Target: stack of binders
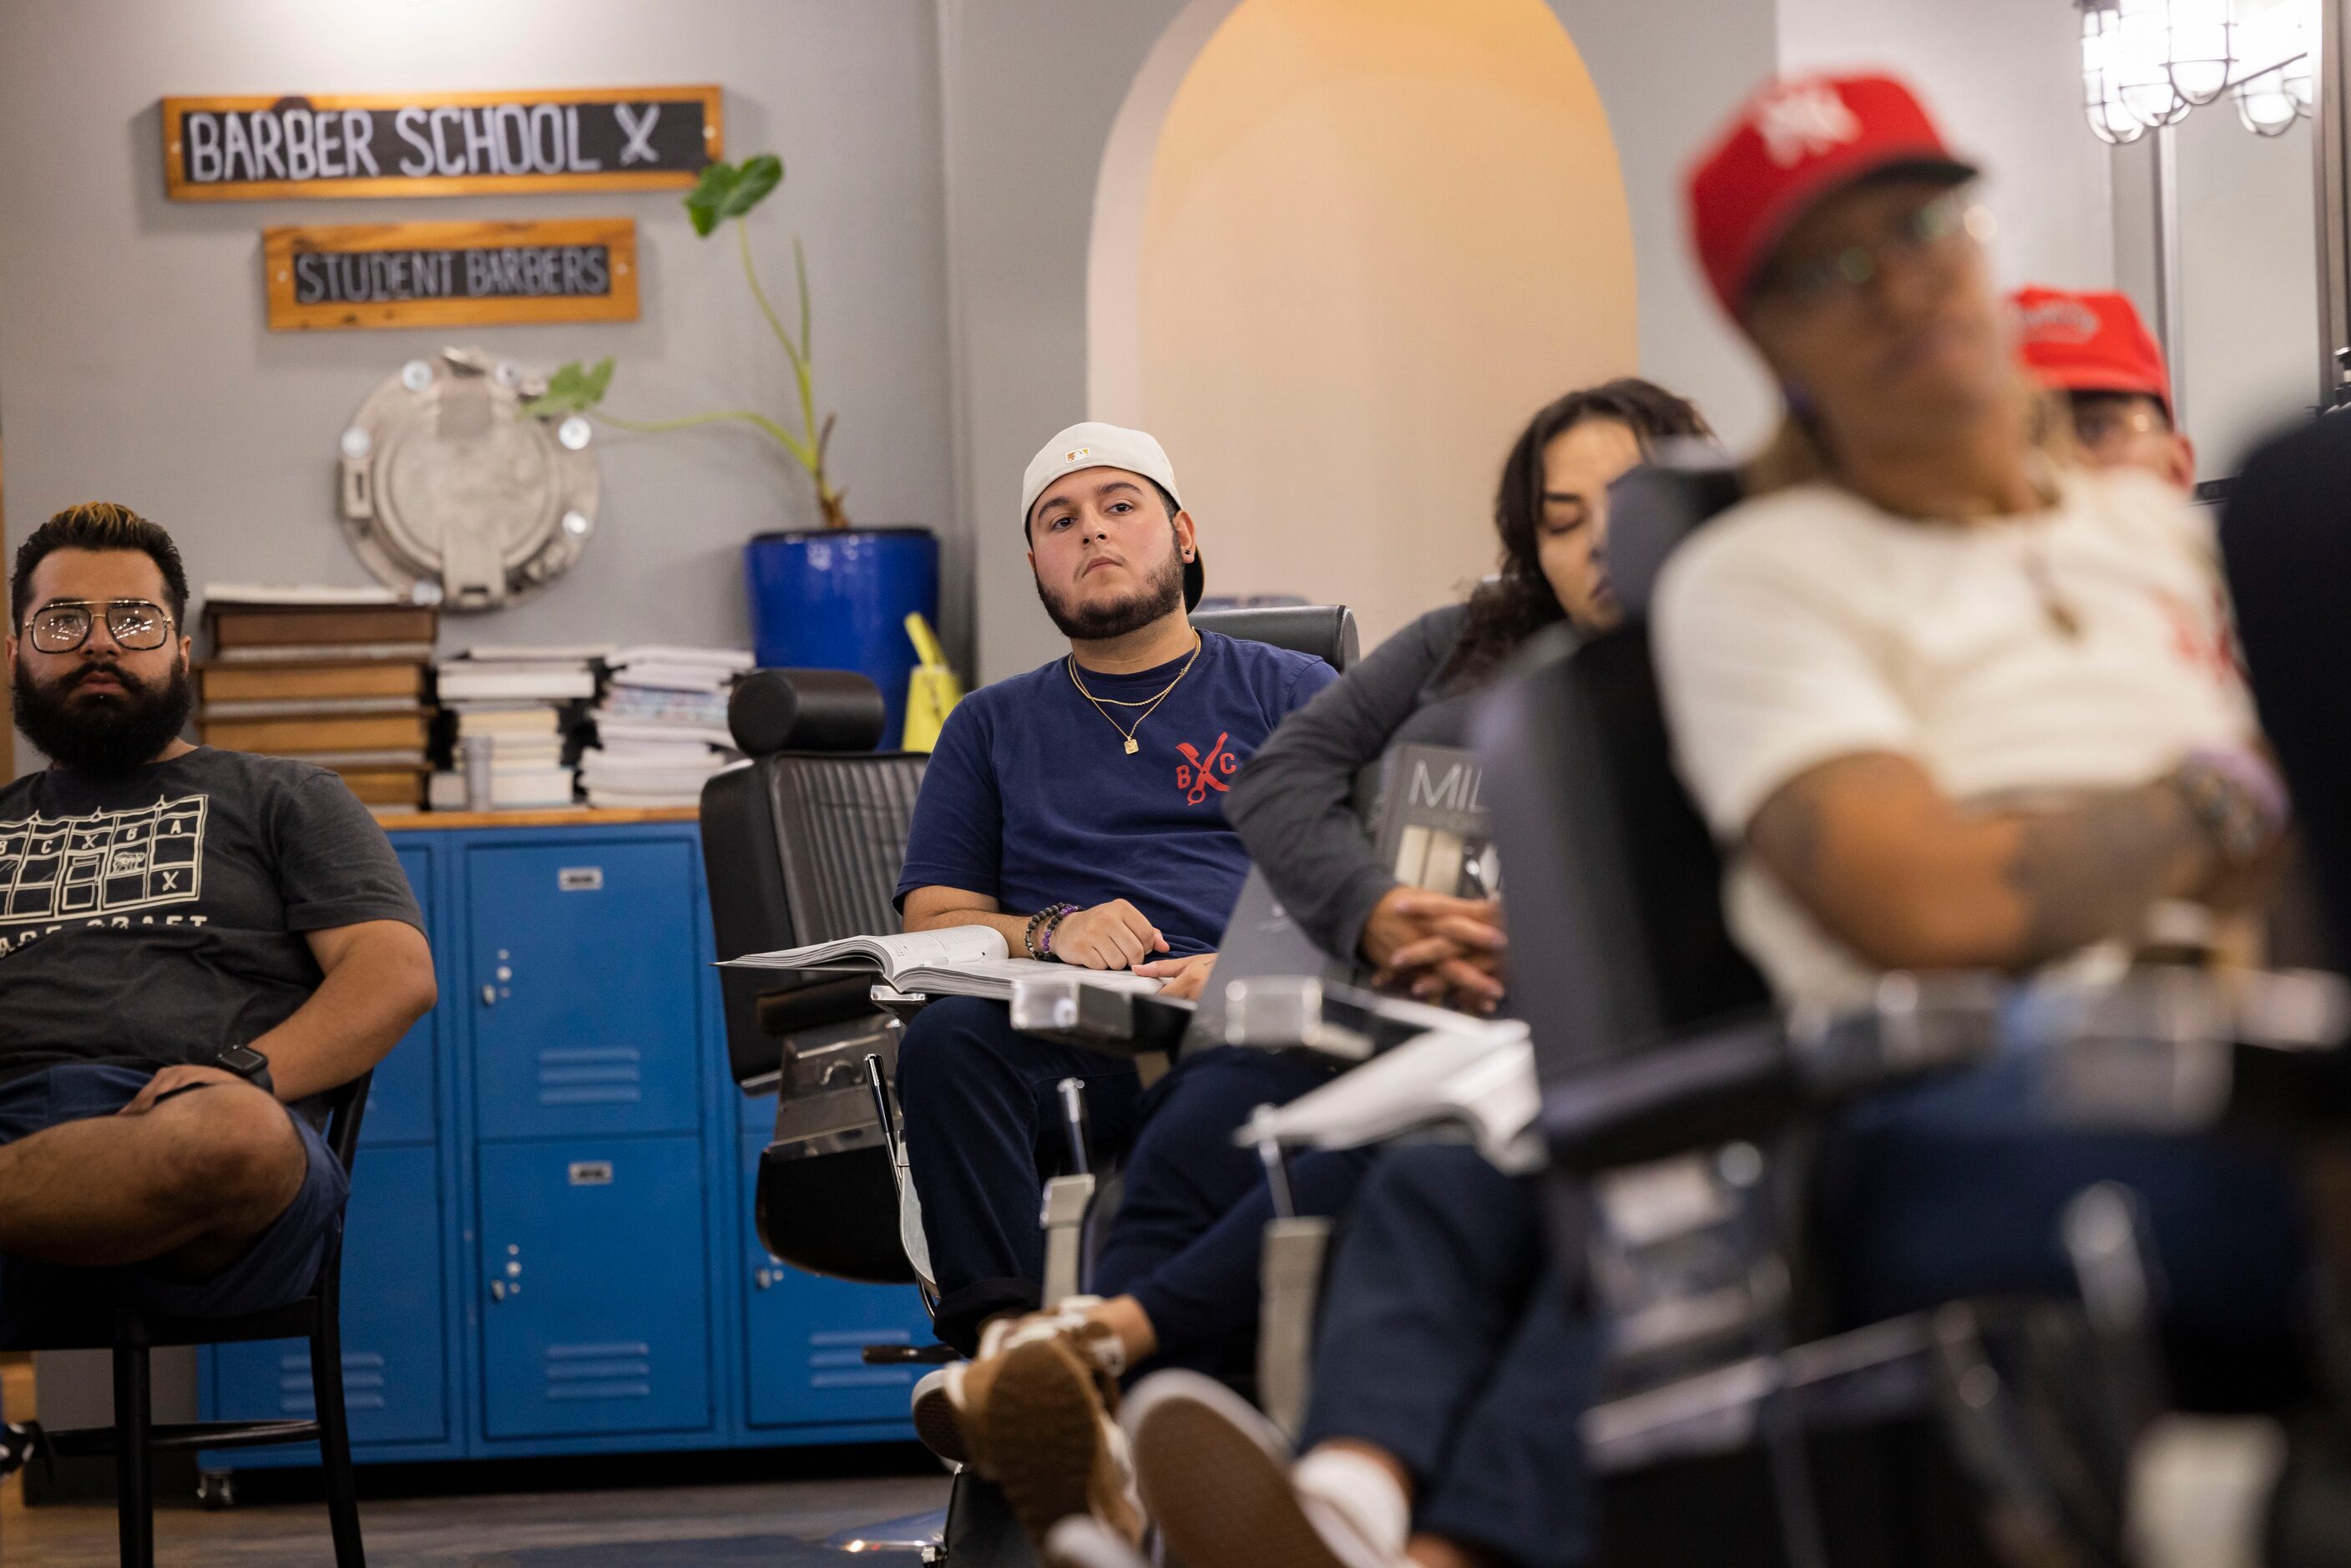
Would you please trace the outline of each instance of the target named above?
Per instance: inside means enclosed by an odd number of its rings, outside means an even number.
[[[336,770],[362,802],[380,811],[414,810],[423,801],[429,719],[423,684],[437,630],[437,609],[392,590],[215,584],[205,587],[203,606],[211,654],[198,668],[200,738],[209,747],[298,758]]]

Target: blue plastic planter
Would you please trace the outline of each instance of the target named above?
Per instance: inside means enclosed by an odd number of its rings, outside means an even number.
[[[888,712],[883,748],[895,748],[902,736],[908,680],[917,658],[903,622],[909,612],[920,612],[935,627],[938,621],[938,539],[928,528],[907,527],[872,529],[780,531],[755,536],[746,546],[745,561],[756,657],[760,667],[842,668],[866,674],[880,688]]]

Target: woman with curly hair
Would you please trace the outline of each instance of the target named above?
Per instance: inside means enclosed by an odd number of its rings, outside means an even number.
[[[1608,485],[1663,441],[1712,436],[1692,403],[1646,381],[1625,377],[1566,393],[1538,412],[1512,445],[1497,490],[1494,516],[1502,555],[1500,569],[1466,600],[1423,614],[1282,724],[1236,779],[1226,812],[1279,900],[1318,945],[1335,956],[1360,957],[1418,998],[1489,1008],[1499,1000],[1502,939],[1495,904],[1402,887],[1369,847],[1354,806],[1359,774],[1399,743],[1464,745],[1473,700],[1512,653],[1537,633],[1564,621],[1583,631],[1605,630],[1618,617],[1604,563]]]

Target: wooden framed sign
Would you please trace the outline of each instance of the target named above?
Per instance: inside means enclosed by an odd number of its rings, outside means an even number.
[[[161,114],[168,194],[173,200],[250,200],[291,197],[371,197],[692,186],[705,164],[724,155],[718,86],[394,95],[165,98]]]
[[[489,223],[434,222],[266,228],[264,240],[268,327],[273,330],[399,328],[457,324],[635,319],[639,311],[633,220],[624,218]]]

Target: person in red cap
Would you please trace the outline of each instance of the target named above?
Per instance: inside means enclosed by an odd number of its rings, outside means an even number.
[[[1690,174],[1692,236],[1711,285],[1784,388],[1786,420],[1750,471],[1750,498],[1697,535],[1664,569],[1655,607],[1656,658],[1682,773],[1734,859],[1727,899],[1733,927],[1787,1002],[1837,1007],[1865,994],[1885,969],[1976,967],[2025,972],[2107,941],[2131,941],[2157,904],[2218,898],[2280,840],[2285,810],[2231,657],[2209,532],[2175,491],[2133,468],[2074,464],[2019,367],[2010,310],[1992,286],[1970,166],[1953,155],[1908,89],[1883,76],[1777,82],[1755,97]],[[2108,387],[2148,384],[2141,365],[2103,373]],[[2025,812],[1990,804],[2025,797],[2064,803]]]
[[[2033,285],[2012,293],[2022,361],[2037,381],[2064,400],[2083,459],[2100,467],[2137,466],[2154,474],[2185,492],[2194,484],[2195,462],[2191,441],[2176,428],[2169,380],[2162,350],[2126,296],[2116,291],[2067,291]]]
[[[2176,493],[2139,472],[2080,467],[2019,366],[2011,319],[1990,277],[1970,164],[1953,155],[1912,93],[1888,77],[1803,77],[1766,85],[1701,157],[1688,182],[1693,236],[1707,277],[1782,382],[1788,416],[1750,476],[1756,497],[1707,527],[1666,566],[1652,625],[1682,770],[1732,853],[1731,923],[1788,1005],[1834,1009],[1866,998],[1886,969],[1968,967],[2026,972],[2136,931],[2160,900],[2213,898],[2275,854],[2286,815],[2226,650],[2209,542]],[[1393,1150],[1369,1177],[1330,1272],[1302,1456],[1243,1400],[1200,1376],[1166,1372],[1138,1385],[1124,1406],[1142,1498],[1187,1568],[1388,1568],[1505,1563],[1565,1568],[1589,1562],[1599,1538],[1578,1424],[1601,1356],[1573,1250],[1553,1245],[1538,1189],[1457,1146]],[[2288,1338],[2304,1257],[2292,1184],[2264,1158],[2190,1138],[2070,1135],[2046,1127],[2005,1078],[1959,1081],[1956,1101],[1922,1101],[1944,1142],[1924,1136],[1902,1108],[1834,1131],[1842,1168],[1821,1218],[1856,1322],[1993,1290],[2074,1291],[2052,1244],[2062,1203],[2095,1181],[2123,1180],[2143,1193],[2170,1286],[2167,1326],[2233,1345]],[[1073,1537],[1055,1564],[1108,1563]]]

